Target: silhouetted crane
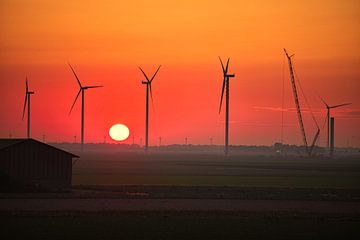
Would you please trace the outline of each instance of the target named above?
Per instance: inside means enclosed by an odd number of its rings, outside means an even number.
[[[306,147],[306,151],[309,156],[311,156],[320,132],[320,129],[315,119],[316,118],[313,118],[315,122],[317,127],[317,131],[315,135],[312,143],[310,147],[309,148],[305,132],[300,105],[299,101],[296,87],[295,80],[291,58],[294,55],[289,56],[285,48],[284,51],[288,60],[290,75],[291,82],[292,84],[293,94],[297,111],[298,120],[303,140],[304,146]]]

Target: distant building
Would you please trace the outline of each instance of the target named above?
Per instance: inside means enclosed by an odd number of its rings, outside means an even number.
[[[20,184],[22,185],[39,186],[50,188],[71,188],[73,158],[80,158],[73,154],[36,140],[32,139],[0,139],[0,174],[3,180],[6,178],[8,182]]]

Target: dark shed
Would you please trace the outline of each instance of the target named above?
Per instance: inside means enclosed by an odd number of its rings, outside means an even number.
[[[31,139],[0,139],[0,174],[5,177],[11,182],[20,183],[24,185],[33,185],[54,188],[67,188],[71,187],[72,171],[72,159],[79,157],[73,154],[36,140],[29,138]]]

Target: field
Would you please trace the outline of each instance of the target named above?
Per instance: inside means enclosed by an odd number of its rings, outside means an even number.
[[[296,156],[283,156],[252,154],[235,154],[225,157],[221,153],[153,151],[146,154],[140,151],[92,151],[82,154],[80,159],[75,163],[73,171],[73,187],[71,191],[26,193],[0,193],[0,221],[7,238],[20,239],[73,239],[77,238],[96,239],[294,239],[359,239],[360,217],[360,157],[355,155],[333,158],[319,157],[311,158]]]
[[[242,186],[265,187],[294,187],[317,188],[327,187],[334,188],[358,188],[360,184],[360,157],[356,156],[337,158],[332,159],[321,157],[310,159],[306,157],[290,156],[285,157],[260,155],[233,155],[226,158],[220,154],[193,153],[157,152],[146,154],[142,152],[102,153],[93,152],[85,155],[77,161],[74,167],[73,185],[175,185],[198,186]]]

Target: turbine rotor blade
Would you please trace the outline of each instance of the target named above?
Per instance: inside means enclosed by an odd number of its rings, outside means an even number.
[[[224,65],[219,55],[219,60],[220,60],[223,72],[224,76],[226,72],[225,69]]]
[[[153,101],[152,88],[151,81],[149,85],[150,96],[152,104],[153,108],[154,106]]]
[[[219,112],[220,115],[222,104],[223,98],[225,87],[225,83],[226,79],[224,76],[223,84],[222,85],[222,89],[220,101]]]
[[[95,85],[97,86],[89,86],[83,87],[84,89],[95,88],[100,88],[105,86],[99,85]]]
[[[81,82],[80,81],[74,70],[70,64],[69,62],[68,64],[70,67],[74,75],[77,80],[77,81],[79,85],[81,89],[82,87]]]
[[[28,91],[28,80],[26,76],[26,94]]]
[[[157,74],[161,66],[161,64],[157,69],[153,76],[150,80],[150,84],[151,83]]]
[[[328,108],[338,108],[338,107],[350,105],[352,103],[346,103],[342,104],[331,106]]]
[[[28,96],[26,93],[25,98],[24,105],[23,109],[22,120],[24,119],[25,111],[27,102],[27,98]]]
[[[147,76],[141,67],[139,67],[139,68],[145,77],[148,82],[149,82],[149,80]]]
[[[83,89],[80,89],[77,95],[76,96],[76,97],[69,112],[69,116],[71,112],[80,94],[82,90]]]
[[[225,68],[226,71],[225,71],[227,75],[229,63],[230,58],[228,58],[226,66],[226,70]]]
[[[327,108],[329,108],[328,104],[324,101],[324,99],[320,97],[321,101],[325,104]]]

